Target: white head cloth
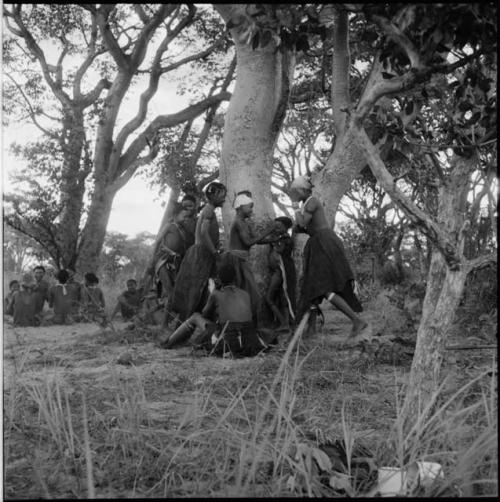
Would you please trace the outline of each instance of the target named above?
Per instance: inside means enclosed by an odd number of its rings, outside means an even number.
[[[292,182],[290,186],[291,189],[312,189],[312,185],[308,177],[304,176],[297,176]]]
[[[253,203],[253,201],[248,195],[244,194],[239,194],[235,199],[234,204],[234,208],[237,209],[243,205]]]

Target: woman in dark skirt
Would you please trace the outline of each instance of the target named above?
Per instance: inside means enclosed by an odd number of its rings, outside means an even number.
[[[226,196],[227,190],[223,184],[213,181],[207,188],[205,192],[208,202],[202,210],[198,218],[195,231],[195,244],[188,249],[181,264],[172,294],[167,305],[168,312],[177,312],[179,321],[185,321],[195,312],[200,312],[208,297],[208,286],[209,278],[214,278],[216,274],[216,258],[219,253],[219,227],[216,216],[215,210],[223,205]]]
[[[311,308],[310,330],[314,331],[315,320],[319,304],[325,298],[348,317],[352,322],[351,336],[357,336],[368,326],[367,322],[356,313],[362,312],[362,307],[353,290],[354,282],[354,275],[348,262],[342,242],[332,229],[328,225],[322,205],[318,199],[312,196],[312,185],[309,178],[301,175],[292,182],[290,193],[292,200],[303,203],[301,209],[296,212],[296,230],[306,232],[310,237],[306,244],[304,251],[304,269],[301,293],[300,310],[301,315]]]

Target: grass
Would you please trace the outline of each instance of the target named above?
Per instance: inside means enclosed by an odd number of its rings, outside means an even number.
[[[470,366],[471,357],[460,352],[444,369],[448,375],[434,396],[429,410],[423,410],[409,425],[402,422],[400,410],[410,363],[397,366],[372,360],[370,364],[356,365],[361,355],[332,344],[327,332],[337,325],[332,320],[324,336],[304,340],[261,357],[236,361],[195,357],[186,349],[162,352],[154,346],[154,336],[129,338],[126,347],[116,334],[89,337],[88,368],[93,369],[92,358],[131,349],[138,351],[135,365],[125,367],[109,363],[107,371],[97,374],[83,371],[85,360],[75,369],[54,364],[40,367],[28,336],[18,338],[4,403],[5,498],[198,497],[357,496],[365,494],[370,487],[359,482],[359,453],[361,446],[372,452],[374,465],[407,467],[416,460],[440,462],[445,478],[428,489],[421,488],[417,495],[440,496],[497,495],[497,405],[496,362],[488,355],[475,355],[475,367]],[[322,444],[341,441],[346,451],[346,466],[339,472],[334,459],[321,448]],[[74,346],[51,348],[55,355],[74,353]]]

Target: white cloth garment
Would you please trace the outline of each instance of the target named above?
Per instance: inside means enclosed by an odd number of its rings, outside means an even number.
[[[243,205],[253,203],[253,201],[248,195],[244,194],[239,194],[235,199],[234,204],[234,208],[237,209]]]

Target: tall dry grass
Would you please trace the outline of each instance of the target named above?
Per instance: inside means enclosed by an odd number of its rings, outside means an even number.
[[[126,497],[235,496],[252,497],[362,495],[358,490],[352,464],[354,452],[363,432],[355,424],[347,397],[343,396],[340,417],[333,417],[340,425],[337,438],[343,441],[347,456],[346,471],[341,473],[334,472],[331,461],[310,437],[308,425],[315,423],[315,409],[300,409],[301,382],[305,364],[312,355],[299,346],[300,333],[296,332],[294,338],[281,358],[271,382],[265,383],[255,374],[237,388],[222,384],[226,375],[222,372],[194,389],[189,403],[178,421],[169,421],[167,415],[151,419],[147,386],[137,371],[124,380],[117,372],[113,377],[113,384],[102,397],[85,393],[81,406],[75,406],[65,383],[47,373],[41,381],[19,383],[17,390],[7,401],[6,426],[22,428],[22,395],[36,408],[33,418],[40,446],[53,452],[51,470],[68,474],[68,462],[73,464],[73,471],[80,475],[82,486],[78,494],[87,498],[113,495]],[[452,382],[445,380],[427,407],[405,429],[400,416],[401,390],[395,391],[395,419],[390,435],[373,439],[370,445],[377,465],[407,467],[416,460],[440,462],[443,467],[444,479],[418,494],[433,496],[497,495],[497,408],[496,365],[489,372],[482,373],[459,389],[453,389]],[[40,486],[40,496],[56,496],[57,488],[47,482],[43,464],[35,468]]]

